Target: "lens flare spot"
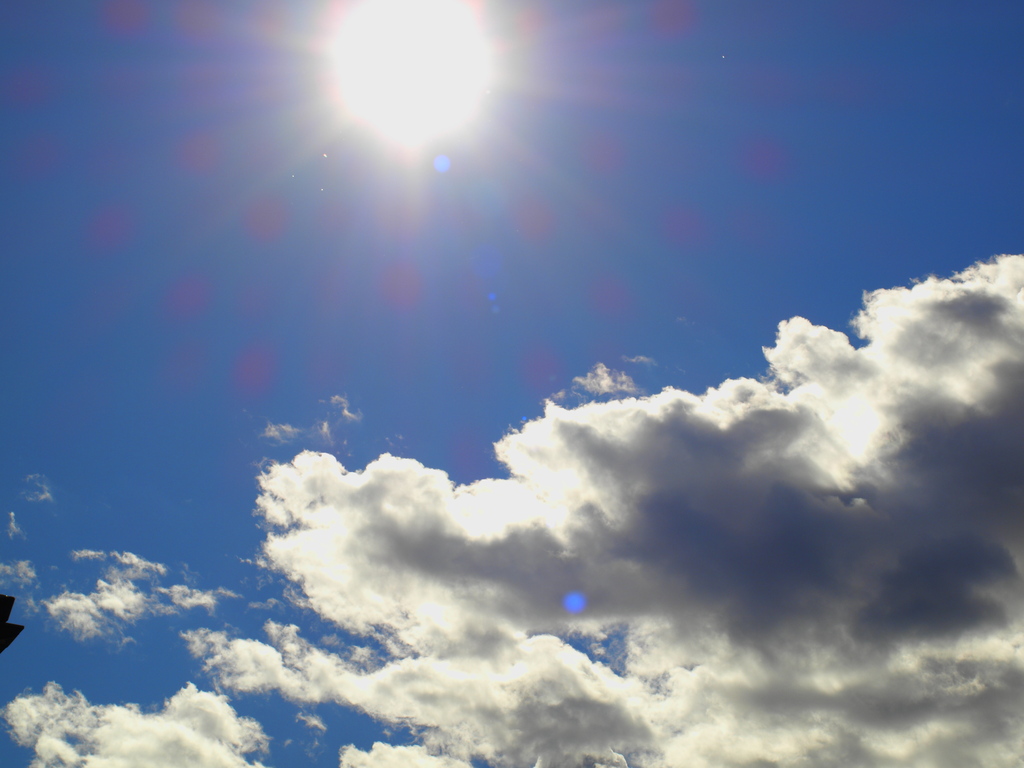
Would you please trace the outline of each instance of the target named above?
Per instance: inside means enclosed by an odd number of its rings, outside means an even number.
[[[5,101],[8,105],[26,108],[42,106],[52,97],[54,91],[52,78],[44,71],[34,68],[25,68],[10,73],[5,76],[2,83],[2,93]]]
[[[184,138],[179,145],[177,155],[179,164],[190,172],[198,174],[205,174],[214,170],[220,162],[220,145],[215,136],[205,131],[200,131]]]
[[[665,236],[672,244],[686,248],[696,247],[704,243],[708,236],[708,229],[703,215],[698,211],[684,205],[674,205],[665,212],[663,224]]]
[[[146,4],[141,0],[107,0],[101,7],[103,25],[111,32],[120,35],[131,35],[140,33],[145,27],[148,21],[149,11]]]
[[[693,28],[696,22],[696,11],[693,3],[689,0],[657,0],[652,9],[652,20],[654,28],[658,33],[667,37],[676,37],[688,32]]]
[[[275,197],[267,197],[256,201],[249,206],[245,215],[245,226],[247,231],[253,239],[264,243],[274,241],[281,237],[288,225],[289,213],[284,201]]]
[[[91,218],[88,224],[88,240],[93,249],[100,252],[109,252],[123,249],[131,240],[135,229],[132,213],[126,208],[119,205],[109,205],[97,211]]]
[[[625,317],[630,313],[633,303],[630,291],[620,278],[612,276],[602,276],[595,279],[589,286],[588,296],[591,307],[596,314],[608,317]]]
[[[532,41],[543,34],[548,23],[545,13],[541,8],[535,5],[531,5],[519,10],[515,18],[515,28],[518,34],[527,42]]]
[[[555,215],[548,204],[543,200],[536,198],[529,198],[522,201],[516,210],[516,220],[517,228],[523,237],[530,242],[535,243],[546,241],[553,235],[556,225]]]
[[[181,0],[176,9],[175,20],[178,27],[185,36],[195,39],[203,39],[211,37],[218,32],[221,25],[221,21],[217,7],[209,0]]]
[[[564,367],[560,358],[551,348],[540,346],[527,352],[520,367],[523,383],[530,392],[536,396],[545,397],[550,395],[558,389],[558,383],[562,380]]]
[[[261,344],[255,344],[243,350],[235,360],[232,373],[233,382],[237,391],[242,394],[252,397],[259,397],[265,395],[271,388],[276,372],[276,356],[273,349],[267,345]]]
[[[566,594],[563,598],[563,606],[566,611],[572,614],[579,614],[586,608],[587,602],[586,596],[582,592],[574,591]]]
[[[584,161],[590,169],[602,173],[613,173],[621,169],[624,163],[625,154],[622,142],[613,135],[605,133],[595,133],[584,141],[581,148]]]
[[[440,173],[447,173],[451,166],[451,161],[446,155],[438,155],[434,160],[433,164],[436,171]]]
[[[15,160],[14,165],[16,172],[24,178],[35,179],[44,178],[52,175],[58,168],[65,153],[61,141],[52,135],[38,134],[31,137],[14,151]]]
[[[415,308],[420,301],[422,290],[422,277],[420,271],[413,263],[397,263],[388,266],[381,275],[380,289],[383,300],[393,309],[407,311]]]
[[[767,137],[758,137],[747,142],[741,152],[741,165],[743,169],[749,176],[762,181],[778,181],[788,170],[790,162],[789,154],[783,144],[775,139]]]
[[[193,320],[201,316],[209,306],[211,289],[208,281],[199,275],[189,275],[181,279],[172,285],[166,296],[165,303],[166,312],[171,319],[180,322],[185,322]]]

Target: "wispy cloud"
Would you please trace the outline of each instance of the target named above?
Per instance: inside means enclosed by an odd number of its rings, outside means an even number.
[[[303,723],[308,728],[321,732],[321,733],[326,732],[327,728],[322,719],[314,714],[301,712],[296,715],[296,720]]]
[[[14,511],[9,511],[9,520],[7,528],[7,534],[10,539],[13,539],[17,537],[22,539],[26,538],[24,532],[17,524]]]
[[[350,410],[350,404],[347,397],[339,395],[331,396],[330,403],[340,414],[345,421],[352,422],[356,422],[362,420],[362,413],[358,411],[354,412]]]
[[[300,437],[304,431],[289,424],[275,424],[268,422],[263,432],[261,433],[261,437],[280,443],[285,443],[290,442]]]
[[[116,552],[106,553],[94,550],[78,550],[71,553],[73,560],[98,561],[112,559],[115,564],[107,568],[103,578],[97,580],[95,589],[89,594],[67,591],[43,601],[45,608],[61,629],[69,632],[80,640],[102,637],[123,637],[124,628],[147,616],[171,614],[200,606],[212,613],[221,597],[239,597],[228,590],[220,588],[209,591],[198,590],[181,584],[163,587],[156,582],[168,572],[165,565],[149,561],[129,552]]]
[[[365,641],[341,651],[313,641],[297,626],[267,622],[262,640],[201,629],[185,634],[192,652],[227,691],[278,692],[300,705],[330,701],[415,730],[421,745],[342,750],[342,766],[462,766],[475,759],[521,766],[802,765],[1012,765],[1024,734],[1024,663],[1019,652],[1024,589],[1015,564],[1024,554],[1024,536],[1019,525],[1024,433],[1024,257],[1004,257],[956,276],[868,294],[853,326],[866,342],[855,348],[845,335],[798,318],[781,323],[766,378],[728,380],[700,395],[672,389],[647,397],[587,403],[571,410],[549,402],[544,415],[497,443],[510,476],[461,486],[413,460],[384,455],[360,471],[348,471],[332,456],[307,452],[264,472],[258,508],[269,527],[260,564],[292,581],[306,607]],[[594,369],[594,387],[602,392],[616,377]]]
[[[305,439],[314,441],[326,445],[334,445],[334,430],[344,423],[359,422],[362,418],[362,413],[358,411],[352,412],[348,398],[336,394],[327,403],[330,410],[330,415],[315,422],[311,427],[301,428],[285,423],[277,424],[269,422],[261,434],[262,438],[281,444],[289,443]]]
[[[654,359],[643,355],[631,356],[633,357],[623,356],[622,361],[633,364],[640,364],[650,366],[654,366],[658,364]]]
[[[108,557],[106,551],[86,549],[71,551],[70,555],[72,559],[76,561],[87,560],[104,560]]]
[[[26,477],[25,482],[32,486],[21,493],[26,500],[33,502],[40,502],[53,501],[54,499],[49,483],[46,477],[40,474],[31,474]]]

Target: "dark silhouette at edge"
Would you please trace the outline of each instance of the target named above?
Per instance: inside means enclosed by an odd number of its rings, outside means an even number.
[[[10,616],[16,597],[0,594],[0,654],[11,644],[24,628],[22,625],[14,624],[7,621]]]

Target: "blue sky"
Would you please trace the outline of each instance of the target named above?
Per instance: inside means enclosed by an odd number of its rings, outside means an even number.
[[[408,150],[353,121],[338,104],[329,48],[338,31],[336,3],[209,0],[38,1],[0,7],[0,160],[4,192],[0,322],[3,348],[0,591],[19,597],[11,619],[27,629],[2,656],[3,765],[72,765],[47,752],[56,739],[105,766],[141,731],[163,750],[129,752],[137,765],[162,766],[179,747],[196,765],[527,766],[1011,765],[1022,736],[1020,534],[1024,266],[1002,255],[1024,253],[1024,8],[1015,2],[483,1],[477,10],[496,54],[495,77],[472,124]]]

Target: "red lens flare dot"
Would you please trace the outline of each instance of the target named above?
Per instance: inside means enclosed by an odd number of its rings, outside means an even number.
[[[277,240],[284,234],[289,222],[289,211],[284,201],[276,197],[265,197],[250,204],[245,213],[244,220],[245,229],[252,238],[259,242],[267,243]]]
[[[63,143],[56,137],[48,134],[37,134],[30,137],[19,147],[14,152],[14,169],[22,178],[37,179],[49,177],[59,168],[64,155]]]
[[[16,70],[7,74],[3,79],[2,88],[4,99],[9,105],[24,108],[39,107],[51,99],[54,90],[52,78],[48,73],[40,69],[28,67]]]
[[[127,246],[133,238],[135,227],[133,215],[127,207],[120,205],[109,205],[95,212],[90,219],[87,226],[87,241],[94,250],[100,252],[111,252],[121,250]]]
[[[652,24],[656,32],[666,37],[677,37],[691,31],[697,22],[697,14],[693,3],[689,0],[656,0],[651,9]]]
[[[145,29],[149,18],[149,8],[143,0],[106,0],[100,7],[102,22],[105,28],[112,33],[123,36],[139,34]]]
[[[420,302],[422,291],[422,277],[420,271],[414,264],[406,263],[391,264],[384,269],[380,282],[380,295],[384,302],[393,309],[407,311],[415,308]]]
[[[165,303],[166,311],[170,318],[176,321],[185,322],[198,318],[204,313],[210,304],[211,290],[209,282],[200,275],[190,275],[182,278],[172,285],[166,296]]]
[[[559,389],[559,385],[563,378],[564,367],[560,358],[553,350],[547,347],[537,347],[525,353],[520,368],[523,383],[531,393],[539,397],[546,397],[552,395]]]
[[[757,137],[746,142],[741,151],[741,167],[748,176],[761,181],[777,181],[789,171],[790,159],[788,151],[780,141],[769,137]]]
[[[177,150],[177,160],[179,165],[186,170],[196,174],[207,174],[216,169],[220,162],[221,154],[220,142],[212,133],[205,131],[200,131],[187,136],[180,141]]]
[[[175,10],[175,22],[182,33],[188,37],[199,40],[212,37],[219,31],[222,22],[218,8],[208,0],[180,0]]]
[[[588,167],[595,171],[603,173],[612,173],[621,169],[624,163],[625,153],[621,141],[616,136],[605,133],[598,133],[590,136],[583,142],[582,149],[583,158]]]
[[[260,397],[266,395],[271,388],[276,375],[276,355],[274,349],[266,344],[253,344],[240,352],[234,362],[232,373],[232,380],[236,391],[240,394],[250,397]]]
[[[549,240],[554,233],[556,226],[555,216],[549,205],[544,201],[538,198],[529,198],[521,202],[517,209],[515,218],[518,231],[528,242],[537,243]]]
[[[708,227],[704,217],[700,212],[693,208],[685,205],[674,205],[665,212],[663,223],[663,231],[668,241],[674,245],[685,248],[696,247],[705,243],[708,238]]]
[[[588,295],[590,306],[595,313],[606,317],[623,317],[629,314],[633,305],[631,292],[622,280],[613,276],[602,276],[594,280],[589,286]]]

